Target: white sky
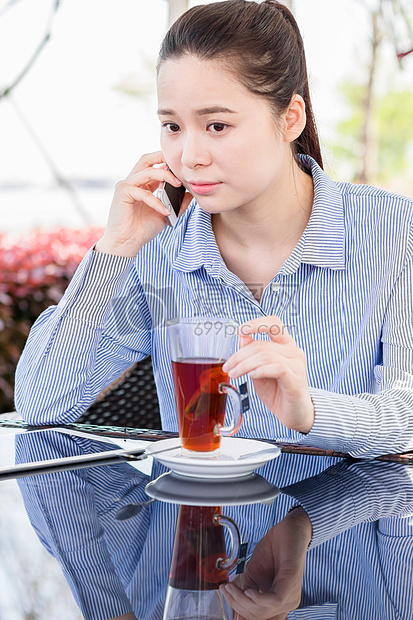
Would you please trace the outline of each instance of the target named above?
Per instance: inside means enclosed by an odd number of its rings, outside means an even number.
[[[114,90],[118,84],[129,77],[154,85],[154,75],[145,66],[144,58],[155,61],[160,42],[167,28],[167,0],[63,0],[53,23],[52,38],[29,73],[14,91],[12,101],[0,100],[0,183],[27,181],[39,187],[51,183],[52,176],[13,107],[13,101],[22,111],[63,174],[68,177],[104,178],[114,182],[126,176],[142,153],[159,148],[155,98],[151,97],[143,102]],[[332,140],[334,123],[343,113],[336,87],[346,75],[351,77],[359,71],[366,53],[366,14],[360,0],[295,0],[296,16],[305,41],[313,95],[313,102],[322,138]],[[21,0],[6,12],[1,12],[9,0],[0,0],[0,90],[15,78],[44,35],[54,0]]]

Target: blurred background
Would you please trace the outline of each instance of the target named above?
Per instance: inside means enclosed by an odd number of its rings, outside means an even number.
[[[154,72],[158,47],[170,22],[189,6],[206,2],[188,0],[0,0],[0,413],[13,411],[14,370],[31,326],[42,310],[58,301],[81,258],[100,235],[109,211],[114,184],[127,175],[142,153],[159,149]],[[287,3],[295,13],[305,41],[314,108],[321,138],[326,169],[334,179],[369,183],[413,197],[413,4],[411,0],[293,0]],[[16,521],[16,516],[24,513],[16,485],[3,482],[3,508],[0,521],[0,591],[0,618],[6,620],[81,619],[63,576],[38,542],[28,520]],[[16,547],[12,530],[18,525],[20,546]]]
[[[45,307],[57,302],[81,258],[98,237],[106,220],[115,183],[126,176],[143,153],[159,149],[159,129],[156,115],[155,67],[158,48],[170,22],[188,7],[203,3],[191,0],[0,0],[0,403],[0,412],[13,409],[13,378],[15,366],[32,322]],[[295,14],[305,41],[314,108],[321,139],[326,170],[334,179],[369,183],[413,197],[413,3],[409,0],[285,0]]]

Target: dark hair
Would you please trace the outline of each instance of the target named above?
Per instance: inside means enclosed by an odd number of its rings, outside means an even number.
[[[158,68],[165,60],[179,58],[186,54],[191,54],[203,59],[214,59],[223,62],[225,66],[237,74],[239,80],[249,91],[267,99],[276,114],[280,114],[287,109],[293,95],[298,94],[303,97],[306,107],[307,122],[303,132],[293,143],[294,154],[300,153],[310,155],[323,167],[321,151],[311,103],[303,41],[297,24],[292,14],[286,6],[275,0],[265,0],[261,3],[247,0],[227,0],[206,5],[199,5],[190,9],[180,16],[167,33],[161,45],[158,61]]]

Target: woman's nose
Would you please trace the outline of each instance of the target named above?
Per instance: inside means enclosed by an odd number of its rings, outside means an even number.
[[[211,159],[208,151],[200,139],[191,136],[187,136],[183,145],[181,157],[181,163],[187,168],[192,169],[198,166],[205,166],[211,164]]]

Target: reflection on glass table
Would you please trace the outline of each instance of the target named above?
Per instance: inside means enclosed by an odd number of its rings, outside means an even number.
[[[267,483],[282,490],[267,504],[247,502],[240,491],[238,503],[221,501],[216,504],[237,523],[242,541],[248,541],[251,558],[244,575],[236,578],[241,588],[254,583],[269,593],[282,567],[268,551],[277,549],[280,534],[297,511],[302,510],[311,523],[312,535],[310,547],[305,556],[305,567],[298,609],[289,613],[288,618],[384,619],[410,619],[413,606],[413,467],[402,464],[283,453],[257,471]],[[162,619],[170,571],[179,503],[190,503],[181,495],[176,497],[177,504],[159,497],[148,503],[150,489],[156,489],[157,480],[171,480],[162,464],[154,462],[152,472],[144,473],[127,462],[73,471],[58,472],[19,479],[19,485],[31,523],[42,543],[59,563],[85,619],[101,620],[118,617],[131,612],[140,620]],[[40,433],[21,433],[16,438],[16,463],[94,453],[119,447],[91,439],[51,431]],[[123,506],[146,503],[131,519],[120,520],[115,517]],[[246,619],[254,620],[255,610],[250,610]],[[283,545],[288,558],[288,544]],[[268,556],[274,561],[266,564]]]
[[[82,615],[75,602],[66,581],[55,560],[41,545],[29,521],[16,480],[7,480],[0,482],[0,614],[1,620],[26,620],[30,618],[59,618],[59,620],[81,620]],[[13,464],[15,459],[15,433],[8,430],[0,435],[0,467],[6,467]]]
[[[229,570],[237,565],[241,542],[237,523],[222,514],[222,508],[218,506],[202,506],[180,505],[179,510],[164,612],[164,620],[184,620],[188,618],[201,618],[219,620],[230,620],[231,611],[219,588],[229,582]],[[231,552],[227,554],[223,527],[227,527],[231,540]]]

